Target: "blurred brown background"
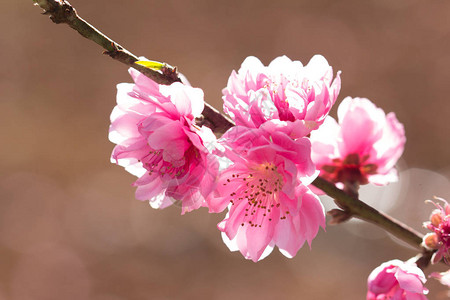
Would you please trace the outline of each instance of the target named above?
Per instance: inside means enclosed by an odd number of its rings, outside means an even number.
[[[133,176],[108,161],[113,145],[107,138],[110,112],[115,104],[115,84],[130,81],[126,67],[101,54],[103,50],[64,25],[53,25],[30,0],[1,2],[0,129],[0,299],[81,299],[104,300],[139,299],[365,299],[367,275],[383,261],[397,258],[406,260],[417,252],[400,244],[373,226],[354,222],[322,230],[312,244],[312,252],[305,245],[294,259],[287,259],[277,251],[257,264],[244,260],[239,253],[231,253],[222,242],[216,224],[224,215],[208,215],[205,209],[181,216],[179,206],[157,211],[134,199]],[[434,195],[450,198],[449,180],[450,170],[450,104],[450,1],[396,0],[343,1],[327,0],[305,1],[231,1],[143,0],[129,1],[107,0],[72,0],[80,15],[135,54],[177,65],[193,85],[204,89],[207,101],[220,108],[221,92],[232,69],[237,69],[247,55],[256,55],[267,65],[274,57],[285,54],[306,64],[315,53],[323,54],[335,70],[342,70],[342,89],[338,102],[346,96],[368,97],[387,112],[394,111],[405,126],[408,140],[401,165],[401,182],[382,189],[370,189],[363,192],[362,198],[418,229],[433,207],[423,203]],[[445,299],[446,290],[431,278],[427,285],[432,290],[429,299]],[[332,207],[332,201],[324,199],[325,206]],[[444,270],[441,265],[427,270]]]

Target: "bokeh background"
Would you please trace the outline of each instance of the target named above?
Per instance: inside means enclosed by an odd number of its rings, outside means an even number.
[[[205,209],[181,216],[179,206],[155,211],[146,203],[134,199],[133,176],[108,161],[113,145],[108,140],[109,115],[115,103],[115,84],[130,81],[126,67],[104,55],[98,46],[80,36],[66,25],[54,25],[30,0],[2,1],[0,12],[1,39],[0,96],[0,299],[26,300],[31,299],[90,299],[94,300],[155,299],[365,299],[367,275],[383,261],[397,258],[405,260],[416,254],[415,250],[400,243],[373,226],[357,222],[327,227],[313,242],[311,251],[305,245],[294,259],[287,259],[277,251],[258,264],[244,260],[239,253],[230,253],[222,241],[216,225],[224,215],[209,215]],[[247,55],[256,55],[267,65],[273,58],[284,54],[306,64],[314,54],[323,54],[335,70],[342,70],[342,88],[338,102],[346,96],[368,97],[387,112],[394,111],[405,126],[408,140],[403,158],[399,165],[401,181],[386,188],[366,188],[360,197],[420,230],[433,207],[423,201],[436,195],[450,199],[450,120],[450,1],[396,0],[339,1],[331,0],[228,1],[148,0],[123,1],[113,0],[72,0],[80,15],[134,53],[175,65],[187,76],[192,84],[204,90],[207,102],[221,108],[221,92],[231,71],[238,68]],[[427,285],[431,290],[429,299],[446,299],[447,289],[431,278]],[[427,272],[444,270],[443,266],[433,266]],[[333,207],[332,200],[324,199],[326,207]]]

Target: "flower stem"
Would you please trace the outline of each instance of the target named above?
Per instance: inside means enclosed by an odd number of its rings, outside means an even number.
[[[55,23],[66,23],[84,37],[93,41],[105,49],[105,54],[120,62],[137,70],[156,82],[160,84],[170,84],[174,82],[181,81],[178,76],[176,68],[172,68],[168,67],[166,70],[156,71],[137,64],[138,57],[133,54],[105,35],[83,19],[79,17],[75,9],[66,0],[32,0],[44,10],[44,14],[50,15],[50,19]],[[355,217],[377,225],[402,240],[426,252],[420,245],[422,241],[422,234],[409,227],[404,224],[360,201],[357,196],[353,197],[322,178],[318,177],[312,184],[317,187],[336,200],[339,205],[345,207]],[[201,122],[211,128],[219,136],[235,124],[229,118],[225,116],[205,102],[205,108],[203,112],[204,119]]]

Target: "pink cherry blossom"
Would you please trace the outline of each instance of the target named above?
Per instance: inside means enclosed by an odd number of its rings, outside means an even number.
[[[450,206],[447,201],[441,198],[435,198],[439,200],[444,203],[444,207],[432,201],[427,201],[434,204],[437,208],[432,213],[430,217],[430,221],[424,223],[424,227],[432,231],[432,233],[429,233],[424,236],[422,244],[425,247],[431,250],[437,250],[433,255],[431,261],[433,264],[439,262],[443,257],[447,264],[449,263],[450,249]]]
[[[223,89],[224,111],[231,116],[237,125],[253,128],[259,128],[264,122],[282,122],[284,126],[280,128],[294,138],[306,136],[310,131],[315,129],[324,121],[336,99],[340,90],[340,77],[338,72],[336,77],[333,81],[333,71],[323,56],[315,55],[305,67],[300,61],[291,61],[287,56],[282,56],[275,59],[266,67],[255,57],[247,57],[242,64],[238,72],[233,71],[228,81],[227,87]]]
[[[327,118],[321,127],[311,133],[312,151],[312,158],[320,172],[320,176],[325,178],[332,182],[358,182],[362,184],[372,183],[380,185],[384,185],[397,180],[397,172],[394,166],[403,152],[406,140],[403,125],[399,123],[394,113],[385,114],[383,110],[375,106],[370,100],[363,98],[354,98],[346,97],[338,107],[338,115],[339,125],[331,116]]]
[[[206,146],[215,142],[215,135],[207,128],[200,128],[195,125],[195,117],[200,115],[204,106],[202,90],[179,83],[174,83],[169,86],[159,85],[135,70],[130,68],[130,73],[135,83],[122,83],[118,85],[117,104],[111,115],[110,140],[118,145],[113,150],[111,160],[140,178],[133,184],[137,186],[136,198],[140,200],[149,200],[152,207],[157,208],[163,208],[172,204],[176,201],[181,201],[182,214],[205,205],[205,198],[212,192],[218,171],[218,164],[214,156],[209,153]]]
[[[225,147],[224,156],[231,161],[231,165],[220,173],[215,196],[208,199],[210,212],[222,212],[228,205],[229,211],[226,217],[218,226],[224,241],[232,251],[240,250],[243,256],[255,262],[270,254],[275,244],[286,257],[293,257],[306,241],[310,244],[318,232],[320,226],[325,228],[325,220],[324,209],[318,198],[306,186],[318,175],[310,158],[311,145],[307,137],[294,140],[281,131],[269,132],[261,128],[257,129],[238,126],[229,130],[223,137],[221,141]]]
[[[368,278],[368,285],[367,300],[385,300],[389,299],[394,300],[406,300],[410,299],[423,300],[427,300],[425,295],[429,292],[423,285],[426,281],[425,276],[421,269],[417,267],[414,263],[407,262],[403,262],[399,260],[392,260],[382,264],[371,272]]]

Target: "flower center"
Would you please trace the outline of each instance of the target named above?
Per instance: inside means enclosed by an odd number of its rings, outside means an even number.
[[[282,121],[296,121],[294,116],[289,109],[290,108],[289,103],[286,97],[285,92],[286,84],[280,83],[281,84],[271,81],[263,87],[267,89],[271,96],[272,100],[276,107],[278,112],[279,119]],[[287,83],[287,79],[283,79],[286,81]]]
[[[188,170],[189,162],[198,157],[198,150],[194,147],[190,146],[185,152],[184,156],[181,160],[172,162],[164,160],[163,155],[163,150],[153,150],[149,152],[147,156],[143,157],[141,160],[145,169],[149,170],[149,175],[157,174],[159,176],[168,178],[182,177],[186,174]]]
[[[233,174],[227,180],[228,183],[237,181],[241,182],[237,190],[229,194],[231,205],[244,205],[244,217],[241,226],[244,226],[246,222],[252,227],[261,227],[265,221],[272,221],[276,214],[281,219],[285,219],[289,211],[282,212],[282,207],[279,194],[283,186],[283,179],[277,170],[277,166],[271,163],[265,163],[250,167],[247,171]]]
[[[368,175],[376,174],[377,168],[375,164],[370,164],[365,163],[369,157],[368,155],[361,157],[357,154],[348,154],[343,160],[339,158],[333,159],[333,164],[329,165],[322,165],[321,170],[325,172],[324,176],[329,180],[333,182],[358,182],[361,184],[368,184]]]

